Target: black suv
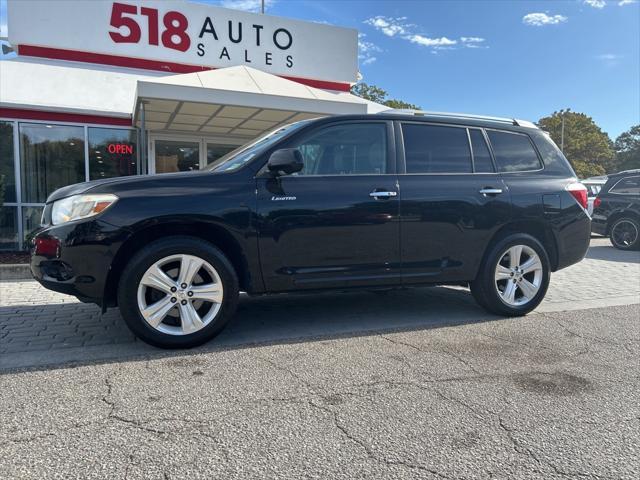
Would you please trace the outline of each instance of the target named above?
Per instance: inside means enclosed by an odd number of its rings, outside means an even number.
[[[640,250],[640,169],[621,172],[613,175],[609,175],[607,181],[594,201],[594,205],[592,225],[592,231],[597,234],[608,236],[614,247],[624,250]]]
[[[285,292],[387,288],[435,284],[470,285],[473,296],[488,311],[507,316],[525,315],[539,304],[546,293],[551,273],[581,260],[587,251],[590,235],[586,190],[549,136],[528,122],[446,115],[404,115],[389,114],[327,117],[288,125],[226,155],[202,171],[109,179],[68,186],[53,193],[46,202],[42,228],[32,240],[32,274],[46,287],[107,308],[118,305],[127,324],[144,341],[162,347],[191,347],[215,337],[234,313],[240,290],[252,295]]]

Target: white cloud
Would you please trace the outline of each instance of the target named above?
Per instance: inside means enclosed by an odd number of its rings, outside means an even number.
[[[400,38],[414,44],[429,48],[434,53],[439,50],[448,50],[456,48],[457,45],[463,45],[468,48],[489,48],[481,45],[485,40],[484,38],[467,36],[462,37],[458,40],[449,38],[445,36],[437,37],[429,37],[415,32],[417,26],[406,22],[407,17],[395,17],[375,16],[364,21],[364,23],[374,28],[389,37],[396,38]],[[363,52],[367,52],[368,44],[362,40],[362,35],[359,39],[361,58],[363,58]]]
[[[606,5],[606,1],[604,0],[584,0],[583,4],[589,5],[589,6],[594,8],[601,9],[605,7]]]
[[[524,24],[532,26],[538,26],[553,25],[563,23],[569,19],[565,16],[561,15],[549,15],[545,13],[530,13],[525,15],[522,20]]]
[[[603,54],[597,55],[594,57],[601,62],[604,66],[609,67],[615,67],[620,64],[623,57],[623,55],[616,54],[610,53]]]
[[[489,48],[488,46],[484,45],[485,39],[480,37],[460,37],[460,40],[465,47],[473,49],[485,48]]]
[[[464,43],[480,43],[485,41],[485,39],[480,37],[460,37],[460,40]]]
[[[619,6],[623,6],[632,4],[637,3],[637,0],[620,0],[618,3]]]
[[[418,34],[414,34],[407,37],[406,39],[410,41],[411,43],[415,43],[423,46],[432,47],[443,47],[452,46],[457,44],[457,40],[452,40],[446,37],[434,38],[429,38]]]
[[[621,56],[616,54],[612,54],[608,53],[610,54],[604,54],[598,55],[595,57],[601,60],[608,60],[606,61],[616,60],[620,58],[621,58]]]
[[[225,8],[247,11],[252,12],[261,12],[261,0],[220,0],[219,5]],[[275,4],[277,0],[265,0],[265,10]]]
[[[375,44],[369,41],[365,40],[366,34],[362,33],[358,33],[358,46],[359,52],[358,56],[361,65],[368,65],[374,63],[377,59],[375,55],[376,52],[382,52],[381,48]]]
[[[391,17],[377,16],[367,19],[364,23],[372,26],[387,36],[392,37],[406,34],[408,29],[413,25],[405,23],[406,17]]]

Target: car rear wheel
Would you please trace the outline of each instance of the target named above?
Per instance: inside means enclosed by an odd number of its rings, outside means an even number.
[[[631,217],[624,217],[615,220],[610,229],[610,241],[614,247],[623,250],[636,250],[640,249],[640,222]]]
[[[537,307],[545,296],[550,281],[550,265],[547,253],[541,243],[532,236],[524,234],[514,234],[500,240],[493,245],[484,260],[476,279],[471,284],[471,292],[478,303],[488,311],[499,315],[512,316],[524,315]]]
[[[234,269],[222,252],[205,241],[190,237],[171,237],[151,243],[133,257],[121,276],[118,292],[118,302],[123,318],[134,334],[147,343],[162,348],[189,348],[205,343],[219,333],[234,313],[238,297],[238,281]]]

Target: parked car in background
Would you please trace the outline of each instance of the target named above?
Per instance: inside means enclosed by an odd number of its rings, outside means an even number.
[[[640,169],[620,172],[609,176],[607,181],[594,201],[594,208],[592,218],[592,231],[597,234],[608,236],[614,247],[624,250],[640,250]]]
[[[295,123],[278,129],[222,157],[203,171],[118,178],[73,185],[57,190],[48,198],[41,228],[32,240],[32,274],[46,287],[107,307],[118,305],[128,326],[140,339],[157,346],[170,348],[191,347],[205,342],[218,334],[234,313],[240,290],[252,294],[332,290],[381,289],[440,284],[470,285],[473,296],[487,311],[506,316],[522,316],[537,307],[546,294],[551,273],[580,261],[588,249],[590,234],[586,189],[550,137],[528,121],[423,113],[415,116],[394,114],[337,116]]]
[[[591,177],[581,181],[581,182],[587,189],[588,205],[587,210],[590,216],[593,214],[593,206],[595,199],[603,186],[606,184],[608,177],[606,176],[597,176],[595,177]]]

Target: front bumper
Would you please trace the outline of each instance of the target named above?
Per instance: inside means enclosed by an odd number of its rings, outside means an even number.
[[[57,226],[49,226],[42,228],[35,233],[31,242],[31,272],[35,279],[48,289],[80,298],[82,301],[95,303],[101,306],[107,277],[114,257],[127,236],[127,231],[98,220],[94,219],[82,222],[74,222]]]

